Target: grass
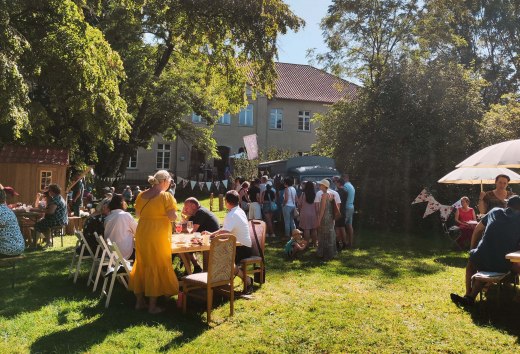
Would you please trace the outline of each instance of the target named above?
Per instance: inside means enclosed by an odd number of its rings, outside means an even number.
[[[93,353],[160,352],[198,353],[203,352],[225,353],[238,352],[268,353],[401,352],[427,353],[434,352],[519,352],[520,305],[511,301],[514,289],[507,286],[501,293],[501,306],[497,308],[495,291],[490,289],[489,299],[469,311],[458,308],[449,301],[449,292],[463,292],[463,277],[466,258],[464,253],[450,250],[450,245],[441,234],[406,234],[358,230],[359,249],[341,253],[336,259],[326,263],[317,260],[313,249],[292,262],[283,258],[283,242],[269,240],[267,246],[267,282],[254,293],[253,299],[240,299],[235,302],[235,315],[228,318],[229,306],[225,302],[216,307],[213,316],[215,322],[208,327],[205,323],[204,305],[195,306],[185,316],[176,308],[174,302],[168,303],[167,314],[155,316],[133,310],[134,296],[116,284],[110,308],[105,310],[97,295],[86,287],[86,267],[75,286],[67,276],[73,243],[73,236],[67,236],[65,247],[27,253],[24,261],[19,264],[16,289],[10,288],[10,270],[0,268],[0,353],[54,352],[59,353],[89,352]],[[242,286],[237,280],[237,290]]]

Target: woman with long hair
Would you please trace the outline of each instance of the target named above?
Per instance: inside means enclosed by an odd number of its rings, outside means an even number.
[[[311,181],[307,181],[304,185],[303,193],[300,196],[297,203],[300,210],[300,221],[299,226],[303,231],[303,236],[308,243],[310,239],[315,246],[317,238],[317,215],[315,206],[314,201],[316,194],[314,183]]]

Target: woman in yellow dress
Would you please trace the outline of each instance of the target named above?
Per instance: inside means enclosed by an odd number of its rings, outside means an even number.
[[[177,217],[177,203],[171,194],[166,192],[170,185],[171,175],[166,171],[160,170],[153,176],[149,176],[148,181],[153,187],[139,194],[135,202],[135,211],[139,219],[135,237],[135,245],[136,257],[131,273],[129,286],[136,296],[136,309],[148,309],[149,313],[156,314],[165,310],[157,305],[157,298],[164,295],[169,296],[178,294],[178,282],[172,266],[171,257],[171,245],[172,223]],[[150,298],[147,306],[145,297]]]

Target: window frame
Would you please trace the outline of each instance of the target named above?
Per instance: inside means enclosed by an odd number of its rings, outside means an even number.
[[[252,104],[248,104],[248,106],[244,108],[241,109],[239,113],[239,126],[248,127],[253,127],[254,125],[254,105]],[[250,124],[247,124],[249,119],[251,120]],[[244,125],[242,122],[244,119]]]
[[[45,190],[49,185],[53,183],[53,171],[51,170],[43,169],[39,171],[39,180],[40,190]],[[43,179],[44,177],[47,181],[48,179],[48,183],[46,185],[43,181]],[[49,175],[45,177],[43,175],[44,173],[48,173]]]
[[[171,154],[171,144],[163,143],[158,143],[157,145],[156,156],[156,169],[159,170],[169,170],[170,166]],[[159,160],[160,158],[162,162],[160,165]],[[166,155],[168,156],[166,159]],[[168,146],[168,148],[165,147]]]
[[[231,117],[230,113],[225,113],[217,120],[217,124],[222,125],[231,125]],[[225,119],[226,118],[228,119]]]
[[[271,108],[269,118],[269,129],[274,130],[283,130],[283,108]],[[276,114],[275,120],[275,125],[273,128],[272,122],[273,124],[273,113]],[[278,123],[280,123],[280,127],[277,127]],[[279,120],[278,122],[278,118],[280,118]]]
[[[135,150],[133,155],[130,156],[128,161],[127,168],[128,169],[137,169],[138,159],[138,152],[139,151]],[[135,160],[135,163],[132,164],[133,160]]]
[[[311,111],[303,110],[299,110],[298,117],[298,123],[297,130],[303,132],[310,132],[311,130]],[[300,128],[300,121],[302,124],[302,128]],[[308,125],[308,129],[305,129],[306,125]]]

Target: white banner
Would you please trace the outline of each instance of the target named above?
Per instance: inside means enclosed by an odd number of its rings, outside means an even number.
[[[440,209],[440,203],[438,203],[432,196],[433,201],[429,201],[424,214],[423,217],[424,218]]]
[[[206,186],[209,192],[211,189],[212,182],[206,182]]]
[[[223,183],[225,188],[227,189],[228,185],[228,180],[223,180],[222,183]]]
[[[214,183],[217,189],[218,190],[219,190],[220,182],[221,181],[215,181]]]
[[[203,190],[204,186],[204,182],[198,182],[199,187],[201,191]]]
[[[413,204],[414,204],[427,201],[426,197],[427,198],[430,195],[425,188],[420,193],[415,199],[412,203]]]
[[[190,181],[191,188],[194,189],[195,186],[197,182],[195,181]]]
[[[243,137],[244,144],[247,152],[248,161],[253,159],[258,158],[258,153],[257,136],[256,134],[252,134]]]
[[[453,206],[444,205],[440,205],[440,209],[439,210],[441,218],[445,221],[446,221],[453,210]]]

